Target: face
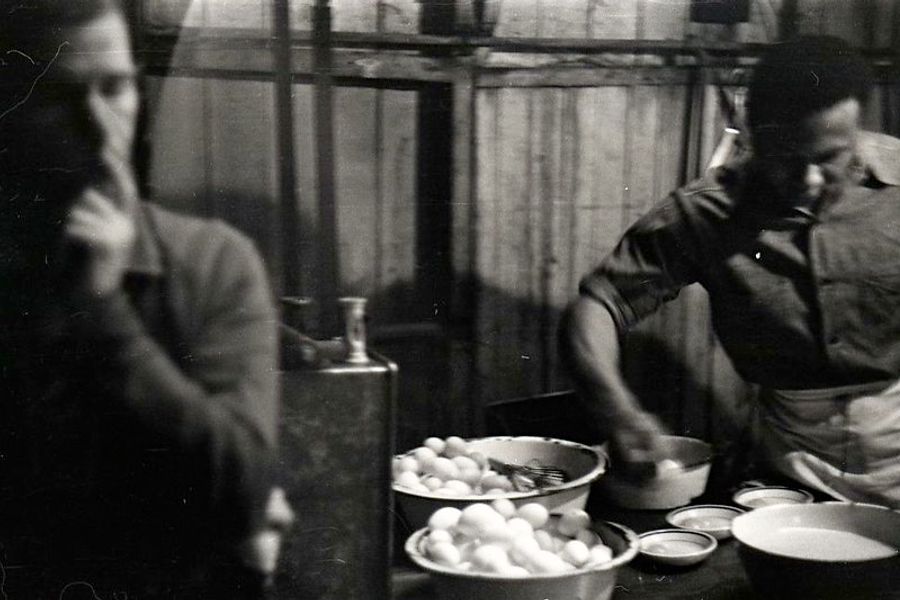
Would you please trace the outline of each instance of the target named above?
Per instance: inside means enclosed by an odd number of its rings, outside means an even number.
[[[801,205],[811,205],[839,197],[848,184],[853,180],[856,169],[856,144],[861,108],[858,100],[848,99],[814,114],[793,125],[780,127],[774,130],[756,132],[754,136],[757,163],[761,169],[763,176],[776,192],[780,201]]]
[[[19,166],[36,181],[51,181],[55,189],[64,189],[75,195],[87,186],[110,187],[110,175],[103,159],[106,153],[129,162],[134,137],[139,101],[127,28],[124,18],[116,12],[108,12],[84,24],[72,27],[62,32],[56,57],[46,72],[37,80],[27,101],[5,117],[9,126],[10,154],[17,157]]]

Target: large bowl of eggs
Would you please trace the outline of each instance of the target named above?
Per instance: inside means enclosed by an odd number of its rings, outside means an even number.
[[[460,509],[470,504],[501,498],[509,499],[516,506],[536,502],[557,513],[570,509],[585,507],[592,482],[605,472],[605,459],[598,451],[588,446],[564,440],[527,436],[499,436],[465,440],[456,436],[445,438],[427,438],[422,445],[393,459],[393,488],[401,511],[411,531],[423,527],[434,512],[445,505]]]
[[[900,598],[900,512],[874,505],[828,502],[827,503],[785,504],[761,507],[736,517],[732,524],[733,535],[739,541],[738,554],[751,582],[762,598],[831,600]]]
[[[592,522],[588,514],[580,509],[570,509],[552,516],[544,505],[534,502],[517,505],[505,497],[488,502],[470,504],[462,509],[447,506],[438,510],[429,518],[427,525],[408,538],[405,549],[411,560],[431,575],[439,600],[544,600],[548,598],[577,598],[581,600],[607,600],[612,594],[619,568],[632,560],[638,554],[640,543],[636,534],[626,527],[610,522]]]

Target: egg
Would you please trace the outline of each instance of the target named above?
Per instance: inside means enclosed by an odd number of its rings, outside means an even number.
[[[513,490],[513,485],[510,479],[503,475],[498,474],[494,472],[491,472],[486,474],[481,478],[480,485],[482,489],[487,490],[500,489],[502,494]]]
[[[421,469],[427,470],[429,466],[438,456],[438,454],[428,447],[423,446],[413,450],[412,455],[418,462]]]
[[[434,561],[445,566],[454,567],[458,565],[461,561],[461,555],[457,547],[449,542],[438,542],[428,547],[428,556]]]
[[[447,529],[437,529],[429,531],[429,532],[426,538],[426,545],[430,545],[441,542],[452,543],[454,540],[452,535]]]
[[[549,512],[546,507],[538,503],[528,503],[518,507],[517,512],[517,516],[526,520],[536,529],[543,527],[547,522],[549,518]]]
[[[490,505],[497,512],[507,519],[511,519],[515,517],[517,508],[514,503],[507,498],[499,498],[492,501]]]
[[[437,455],[442,454],[446,446],[445,441],[438,437],[430,437],[425,439],[423,443],[424,446],[430,449]]]
[[[519,517],[512,517],[507,522],[507,527],[514,531],[516,535],[526,535],[533,538],[534,533],[534,529],[528,521]]]
[[[595,545],[601,543],[600,537],[593,531],[589,529],[583,529],[576,534],[575,538],[583,543],[590,548]]]
[[[590,557],[588,562],[591,564],[603,564],[613,559],[613,553],[610,547],[600,544],[590,547]]]
[[[574,566],[579,567],[587,563],[590,558],[590,550],[583,542],[576,540],[571,540],[565,543],[560,553],[560,557]]]
[[[461,456],[456,456],[451,459],[461,471],[470,470],[475,470],[479,471],[481,470],[477,462],[467,456],[459,455]]]
[[[459,493],[457,494],[462,496],[471,495],[473,492],[472,488],[465,482],[460,480],[452,479],[445,482],[442,489],[452,489]]]
[[[678,475],[683,469],[683,464],[677,460],[671,459],[663,459],[656,464],[656,471],[657,477],[664,478],[672,477]]]
[[[423,485],[430,491],[434,491],[442,487],[444,483],[440,478],[434,476],[430,476],[422,480]]]
[[[547,531],[543,529],[539,529],[534,532],[534,538],[537,542],[542,550],[551,552],[555,552],[556,548],[553,536]]]
[[[480,537],[481,541],[488,544],[495,544],[503,547],[508,548],[516,537],[517,533],[504,522],[491,525],[481,532]]]
[[[531,558],[531,565],[534,573],[551,574],[560,573],[569,570],[566,565],[564,560],[553,552],[545,550],[541,550]]]
[[[511,564],[506,567],[501,571],[499,571],[499,574],[508,576],[513,577],[525,577],[531,574],[525,567],[517,565]]]
[[[577,509],[573,509],[562,514],[557,525],[557,531],[563,535],[571,537],[575,537],[579,531],[584,530],[589,528],[591,524],[591,517],[583,510]]]
[[[436,457],[429,467],[429,471],[435,476],[445,481],[458,478],[459,474],[459,468],[449,458],[443,457]]]
[[[439,529],[448,530],[457,526],[461,516],[461,510],[454,507],[442,507],[435,511],[430,517],[428,523],[429,529],[434,530]]]
[[[443,452],[444,456],[451,458],[458,456],[463,456],[467,454],[467,449],[468,445],[466,441],[457,436],[450,436],[445,439],[445,447]]]
[[[483,544],[473,551],[471,560],[473,568],[481,571],[498,573],[502,571],[510,565],[510,561],[508,556],[506,550],[499,546],[491,544]]]
[[[466,483],[474,489],[479,486],[482,476],[482,472],[477,467],[473,469],[467,469],[461,470],[458,476],[458,479]]]
[[[420,466],[418,460],[411,456],[407,455],[400,458],[398,467],[400,471],[409,471],[415,473],[419,471]]]
[[[399,485],[408,488],[414,488],[421,485],[418,477],[415,472],[411,471],[403,471],[396,477],[395,482]]]
[[[468,457],[475,461],[481,470],[485,470],[488,469],[489,465],[487,457],[482,453],[477,451],[473,451],[468,453]]]
[[[477,537],[492,526],[505,524],[505,519],[486,503],[475,503],[463,508],[457,527],[457,530],[473,537]]]
[[[509,552],[510,558],[519,565],[526,566],[530,565],[531,557],[542,550],[535,538],[531,536],[517,536],[512,543]]]

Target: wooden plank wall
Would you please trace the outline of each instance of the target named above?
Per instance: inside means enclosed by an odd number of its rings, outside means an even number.
[[[480,68],[460,78],[455,91],[458,131],[451,248],[457,259],[455,281],[474,285],[475,304],[456,303],[453,318],[473,324],[448,333],[464,358],[451,362],[427,335],[405,350],[400,341],[384,349],[401,364],[401,445],[431,434],[476,434],[479,420],[469,413],[484,402],[551,391],[568,386],[555,353],[555,332],[561,310],[584,273],[611,248],[622,231],[664,194],[697,170],[718,140],[723,121],[712,88],[646,83],[541,85],[539,76],[526,83],[485,87],[488,74],[524,74],[608,65],[664,64],[660,57],[539,55],[480,52]],[[419,280],[447,276],[433,264],[422,263],[417,249],[426,244],[419,168],[428,141],[421,138],[422,90],[339,87],[334,95],[337,212],[341,293],[370,296],[373,326],[409,322],[433,297],[417,288]],[[278,285],[280,270],[273,83],[266,80],[203,79],[184,75],[148,78],[153,150],[150,189],[162,203],[190,212],[223,217],[255,238]],[[673,429],[709,437],[730,435],[727,424],[741,421],[741,404],[752,392],[735,375],[711,332],[703,290],[691,288],[630,336],[624,359],[628,376],[647,403],[661,411]],[[762,42],[776,40],[783,0],[752,0],[751,23],[730,26],[689,24],[687,0],[503,0],[495,33],[499,36],[716,40]],[[858,44],[883,47],[894,44],[899,12],[891,0],[797,0],[798,31],[840,34]],[[313,95],[311,85],[293,87],[302,286],[315,295],[318,246]],[[264,36],[270,31],[270,0],[147,0],[146,15],[161,25],[182,22],[193,26],[258,28]],[[334,30],[418,33],[425,3],[414,0],[332,0]],[[873,128],[900,131],[896,89],[891,85],[877,95],[866,118]],[[312,0],[292,1],[292,27],[309,30]]]

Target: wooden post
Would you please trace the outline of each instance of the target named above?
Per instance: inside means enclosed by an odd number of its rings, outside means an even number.
[[[314,81],[315,103],[314,107],[316,147],[317,151],[316,168],[318,182],[319,240],[319,288],[320,316],[319,329],[329,334],[334,332],[337,321],[335,307],[340,279],[340,267],[338,249],[338,229],[335,199],[333,96],[332,60],[331,47],[331,10],[328,0],[317,0],[313,9]]]
[[[297,210],[297,201],[294,146],[294,126],[291,81],[291,44],[288,0],[274,0],[273,23],[275,38],[275,97],[279,198],[279,215],[281,223],[282,280],[284,294],[301,294],[299,260],[297,238],[299,234],[299,220]]]

